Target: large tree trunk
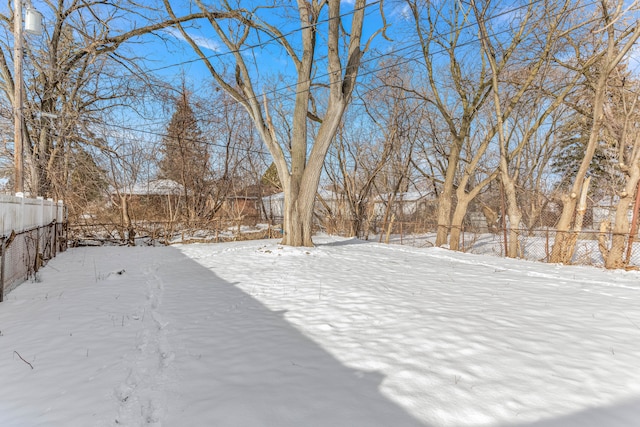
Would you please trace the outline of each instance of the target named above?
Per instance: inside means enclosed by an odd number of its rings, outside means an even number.
[[[582,228],[583,221],[586,210],[586,201],[591,178],[588,177],[582,181],[582,187],[580,190],[580,199],[574,192],[569,196],[563,194],[562,199],[564,208],[559,223],[566,220],[568,225],[565,229],[558,226],[558,229],[552,250],[550,262],[570,264],[574,254],[578,236]],[[570,231],[571,222],[573,222],[573,230]],[[570,217],[575,215],[575,219]]]
[[[606,245],[603,241],[603,234],[601,234],[599,246],[605,262],[605,267],[609,269],[626,268],[625,254],[630,231],[629,212],[630,206],[632,206],[636,198],[636,192],[638,189],[638,181],[640,181],[640,168],[636,165],[631,168],[623,194],[620,198],[616,208],[615,221],[612,231],[612,236],[610,248],[606,249]]]
[[[515,196],[515,192],[509,193],[505,185],[505,191],[507,198],[507,214],[509,218],[509,239],[506,257],[515,258],[521,255],[520,250],[520,242],[519,238],[521,233],[520,226],[522,218],[522,214],[517,204]]]
[[[557,231],[556,238],[552,250],[550,262],[555,263],[569,263],[573,256],[575,248],[575,241],[570,232],[573,219],[576,214],[577,199],[583,190],[586,175],[588,171],[598,143],[603,115],[603,107],[605,95],[606,83],[606,79],[603,79],[604,73],[600,79],[594,100],[593,122],[588,143],[586,148],[584,157],[582,161],[573,184],[570,194],[565,194],[561,196],[563,208],[560,218],[556,227]]]
[[[312,197],[308,194],[294,193],[290,187],[285,193],[285,203],[284,234],[282,244],[294,246],[305,246],[309,247],[313,246],[312,238],[313,224],[313,207],[315,199],[315,191]]]
[[[561,263],[565,264],[569,263],[573,256],[572,248],[570,244],[571,236],[569,231],[573,215],[575,211],[576,201],[575,196],[571,196],[564,194],[561,197],[563,208],[560,218],[556,226],[557,230],[549,261],[553,263]]]
[[[456,251],[460,250],[460,237],[462,232],[463,222],[465,216],[470,202],[473,199],[470,197],[458,197],[456,205],[451,221],[451,227],[449,239],[449,248]]]
[[[280,179],[284,186],[285,204],[284,233],[282,244],[294,246],[312,246],[314,204],[324,161],[333,138],[337,130],[347,105],[345,101],[331,103],[316,137],[307,162],[305,157],[299,156],[297,161],[292,157],[292,173],[287,176],[283,174],[278,169]],[[294,114],[294,119],[307,122],[305,105],[305,115],[297,117]],[[306,125],[299,125],[306,129]],[[307,147],[305,138],[304,146]]]
[[[451,151],[448,158],[447,168],[445,178],[442,190],[438,198],[437,211],[437,232],[435,245],[439,247],[447,243],[447,238],[449,234],[452,223],[451,213],[453,196],[456,174],[458,166],[462,141],[457,139],[451,146]]]
[[[494,179],[497,174],[496,172],[492,173],[466,191],[464,190],[469,187],[469,182],[480,158],[476,155],[468,165],[456,191],[456,206],[454,210],[450,225],[450,230],[449,247],[453,250],[459,250],[460,246],[460,237],[463,230],[463,222],[468,210],[470,204],[487,185]],[[483,143],[476,153],[481,155],[487,146]]]
[[[519,256],[519,249],[520,225],[522,218],[522,212],[518,204],[515,182],[509,174],[506,162],[506,158],[503,157],[501,161],[501,178],[506,198],[507,209],[507,213],[509,220],[509,237],[506,257],[515,258]]]
[[[605,264],[605,268],[612,269],[623,268],[625,265],[624,257],[628,236],[630,223],[628,217],[629,208],[634,199],[631,195],[620,199],[616,210],[615,221],[612,232],[611,247],[604,258]]]

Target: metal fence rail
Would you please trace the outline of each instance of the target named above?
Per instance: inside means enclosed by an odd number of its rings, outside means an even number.
[[[35,199],[4,195],[0,195],[0,302],[3,301],[4,295],[28,278],[33,277],[40,267],[59,252],[64,251],[66,247],[66,237],[67,229],[65,208],[62,202],[55,202],[41,198]]]

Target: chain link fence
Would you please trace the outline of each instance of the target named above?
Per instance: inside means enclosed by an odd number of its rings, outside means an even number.
[[[476,215],[467,215],[464,222],[458,229],[460,236],[458,249],[465,252],[503,257],[507,256],[510,240],[515,233],[517,241],[517,257],[533,261],[544,262],[552,262],[553,247],[560,232],[555,227],[521,227],[513,230],[499,222],[490,227]],[[579,231],[571,231],[566,234],[574,248],[569,264],[580,265],[605,266],[607,257],[618,259],[615,268],[640,269],[640,239],[637,233],[614,233],[608,219],[604,226],[600,223],[590,223]],[[401,221],[395,220],[372,222],[371,227],[363,237],[378,242],[426,247],[435,246],[437,225],[433,220]],[[449,237],[453,228],[447,229]]]
[[[551,262],[554,244],[558,235],[556,227],[561,207],[549,204],[536,212],[528,211],[517,229],[510,230],[508,218],[503,218],[499,208],[478,208],[467,213],[461,225],[447,229],[447,235],[459,233],[458,251],[504,257],[508,252],[508,246],[513,235],[517,241],[517,257],[538,262]],[[362,239],[379,242],[426,247],[435,246],[437,225],[434,204],[417,205],[408,210],[406,202],[380,216],[376,212],[365,216],[358,221],[337,209],[330,211],[318,209],[314,217],[315,231],[344,236],[356,236]],[[277,238],[282,236],[282,217],[271,217],[267,219],[255,216],[243,216],[241,220],[218,219],[188,222],[134,221],[136,244],[161,244],[203,242],[220,242],[238,240]],[[574,246],[573,254],[568,264],[603,266],[609,253],[617,253],[621,261],[617,268],[640,268],[640,246],[637,232],[617,234],[612,231],[614,208],[592,207],[585,213],[580,231],[567,233]],[[123,224],[89,222],[71,225],[69,232],[69,245],[128,244],[128,231]]]
[[[640,269],[640,240],[637,235],[633,236],[626,234],[619,235],[620,239],[614,239],[615,234],[611,231],[603,232],[588,230],[584,230],[579,233],[567,233],[575,239],[575,250],[571,258],[571,264],[578,265],[605,266],[605,256],[614,251],[619,251],[621,262],[620,267],[631,269]],[[533,230],[517,229],[518,250],[517,257],[523,259],[540,262],[551,262],[553,247],[558,231],[552,228]],[[505,257],[508,252],[509,230],[505,229],[499,229],[494,232],[463,231],[460,235],[460,250],[468,253],[483,254],[501,257]],[[436,232],[423,232],[417,233],[403,230],[410,230],[417,224],[409,222],[397,222],[393,225],[387,239],[387,233],[371,234],[368,239],[386,243],[408,245],[419,247],[428,247],[435,246]]]
[[[221,219],[182,222],[168,221],[133,221],[132,227],[134,235],[133,241],[137,245],[167,245],[177,243],[214,243],[243,240],[251,240],[282,237],[282,220],[277,218],[266,220],[251,216],[238,221]],[[123,223],[91,222],[69,224],[68,232],[68,246],[127,245],[133,243],[129,238],[130,231]]]

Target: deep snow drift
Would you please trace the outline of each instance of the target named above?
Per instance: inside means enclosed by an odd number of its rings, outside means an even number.
[[[38,282],[22,284],[0,304],[0,426],[277,426],[640,426],[640,273],[568,267],[456,253],[439,249],[421,249],[322,237],[315,248],[289,248],[267,241],[148,248],[101,247],[72,249],[53,260],[39,274]]]

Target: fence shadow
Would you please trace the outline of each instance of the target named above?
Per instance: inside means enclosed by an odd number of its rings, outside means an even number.
[[[605,406],[594,407],[582,410],[571,414],[554,417],[531,423],[515,424],[510,424],[509,427],[598,427],[602,426],[613,427],[630,427],[640,425],[640,399],[636,399]]]

